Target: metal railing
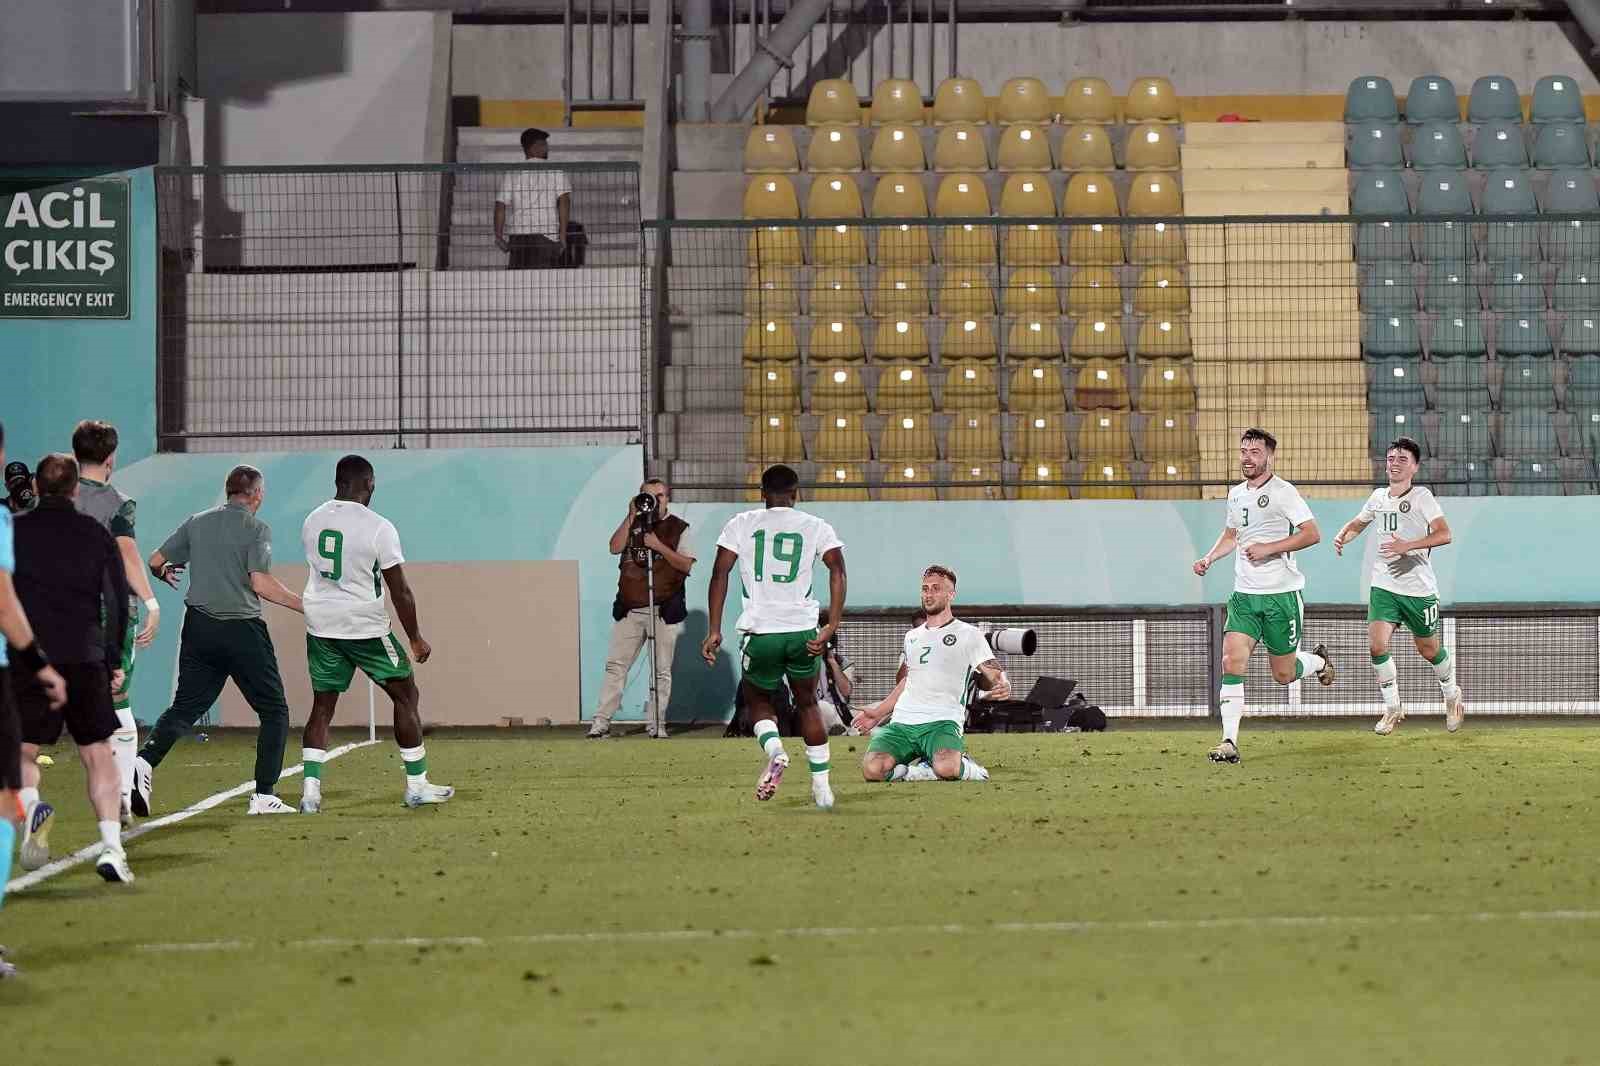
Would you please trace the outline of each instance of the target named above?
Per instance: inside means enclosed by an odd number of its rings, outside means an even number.
[[[634,0],[603,0],[580,0],[566,0],[563,12],[563,100],[564,124],[571,127],[575,112],[586,111],[643,110],[645,103],[636,90],[638,41],[647,33],[647,22],[635,9]]]

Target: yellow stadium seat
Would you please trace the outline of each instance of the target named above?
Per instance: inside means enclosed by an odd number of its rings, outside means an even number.
[[[1109,175],[1099,172],[1079,172],[1069,180],[1063,198],[1061,213],[1064,217],[1117,218],[1121,213],[1115,188]]]
[[[859,316],[864,310],[863,296],[856,270],[845,267],[822,267],[815,270],[807,303],[810,314],[825,316]]]
[[[808,493],[809,498],[823,502],[864,502],[870,499],[865,477],[860,467],[853,463],[819,463],[817,473],[817,486]]]
[[[1085,266],[1073,271],[1067,290],[1067,313],[1074,317],[1120,315],[1123,309],[1123,296],[1118,279],[1114,271],[1104,266]]]
[[[1124,106],[1124,118],[1127,123],[1158,122],[1175,123],[1180,121],[1181,115],[1178,98],[1174,88],[1169,80],[1163,77],[1140,77],[1130,85]]]
[[[998,359],[998,349],[990,316],[980,316],[969,318],[948,320],[944,330],[940,352],[941,361],[960,360],[975,360],[992,361]]]
[[[1126,356],[1126,344],[1119,317],[1084,317],[1074,322],[1068,345],[1069,354],[1075,358],[1120,358]]]
[[[995,121],[1004,127],[1020,123],[1037,124],[1049,124],[1053,118],[1048,91],[1041,80],[1031,77],[1010,78],[1003,86],[995,104]]]
[[[753,463],[791,461],[803,456],[803,444],[796,422],[796,416],[787,413],[770,412],[750,417],[747,421],[745,461]]]
[[[749,366],[745,367],[744,409],[747,414],[758,414],[772,412],[791,414],[800,411],[800,395],[798,378],[793,366],[782,364],[768,364],[760,366]]]
[[[1062,137],[1057,160],[1059,169],[1071,172],[1079,171],[1108,172],[1117,168],[1111,141],[1104,127],[1090,124],[1080,124],[1067,129]]]
[[[951,484],[941,491],[942,499],[953,501],[986,501],[1003,500],[1005,496],[1000,472],[996,463],[973,461],[952,464],[948,477]]]
[[[1111,411],[1096,411],[1083,415],[1079,426],[1074,453],[1080,459],[1108,458],[1131,461],[1134,456],[1129,430],[1128,415]]]
[[[957,361],[945,364],[946,372],[942,407],[948,411],[998,411],[1000,405],[992,365],[977,361]]]
[[[1142,173],[1135,177],[1130,190],[1126,214],[1130,217],[1175,217],[1183,214],[1180,184],[1175,175],[1163,173]]]
[[[1053,318],[1031,315],[1016,319],[1011,325],[1008,334],[1007,359],[1061,359],[1063,354],[1063,346],[1059,331]]]
[[[885,424],[878,453],[879,458],[891,461],[908,460],[931,461],[938,458],[931,410],[890,412],[885,415]]]
[[[933,122],[941,126],[959,122],[982,124],[988,120],[988,108],[982,87],[974,79],[954,77],[945,79],[937,88],[933,105]]]
[[[1153,224],[1133,226],[1129,235],[1128,260],[1133,263],[1175,263],[1185,261],[1187,257],[1182,227],[1168,222],[1158,222]]]
[[[1131,403],[1125,364],[1111,359],[1090,359],[1078,369],[1074,390],[1074,407],[1079,410],[1107,410],[1126,411],[1131,408]]]
[[[921,180],[916,174],[892,174],[880,178],[873,193],[872,214],[874,218],[925,219],[928,214],[928,206]],[[932,252],[927,227],[906,225],[898,227],[882,227],[877,230],[878,240],[877,262],[882,266],[923,266],[932,262]]]
[[[1136,498],[1131,482],[1132,476],[1125,464],[1114,460],[1100,459],[1085,464],[1081,476],[1084,484],[1077,487],[1074,497],[1081,500],[1131,500]]]
[[[852,219],[864,217],[864,211],[859,189],[855,177],[840,174],[820,177],[812,181],[807,199],[806,217],[813,219]]]
[[[744,303],[744,312],[747,317],[765,319],[781,316],[791,316],[799,312],[794,273],[786,268],[765,267],[750,271],[746,276]]]
[[[969,123],[958,123],[941,128],[936,139],[933,156],[933,169],[942,172],[981,172],[991,169],[986,139],[980,127]]]
[[[866,357],[865,345],[855,320],[847,318],[816,319],[811,328],[808,347],[809,358],[814,361],[864,361]]]
[[[818,266],[845,267],[866,265],[868,255],[864,229],[859,226],[838,224],[814,230],[811,261]]]
[[[932,395],[926,368],[920,365],[908,364],[897,364],[883,367],[879,376],[874,407],[879,411],[918,410],[931,410],[933,406]]]
[[[927,168],[920,136],[916,128],[905,124],[895,124],[881,127],[874,135],[869,164],[871,171],[876,174],[921,172]]]
[[[745,473],[745,480],[747,487],[744,492],[744,497],[747,502],[762,503],[762,497],[759,490],[759,484],[767,464],[761,463],[748,464]],[[792,462],[799,462],[797,457]]]
[[[1065,408],[1063,385],[1059,363],[1039,360],[1030,360],[1013,365],[1009,383],[1008,406],[1013,413],[1060,412]]]
[[[869,122],[876,127],[897,123],[920,125],[924,122],[924,107],[920,89],[914,80],[890,78],[878,83],[873,92],[869,115]]]
[[[744,168],[747,173],[791,173],[799,170],[799,161],[796,146],[791,132],[786,126],[761,125],[752,127],[747,137],[744,153]]]
[[[876,316],[926,316],[930,311],[929,294],[922,271],[916,268],[896,267],[880,267],[877,273],[871,312]]]
[[[851,412],[832,412],[820,419],[812,453],[814,458],[824,462],[864,462],[870,460],[870,446],[863,414]]]
[[[929,235],[929,227],[922,225],[902,224],[897,226],[877,227],[878,244],[877,261],[880,266],[926,266],[932,263],[932,252]]]
[[[1065,123],[1114,124],[1117,120],[1117,100],[1109,84],[1103,79],[1096,77],[1079,77],[1069,82],[1065,88],[1061,121]]]
[[[1034,223],[1020,226],[1009,226],[1004,229],[1005,263],[1015,266],[1052,266],[1060,263],[1059,239],[1056,226]],[[1054,217],[1055,203],[1053,193],[1045,174],[1011,174],[1002,191],[1000,212],[1003,217]]]
[[[852,84],[842,79],[824,79],[815,84],[809,97],[806,114],[806,125],[814,127],[830,124],[858,125],[862,122],[859,99]]]
[[[878,499],[888,501],[931,501],[937,499],[936,490],[927,483],[934,480],[934,475],[926,462],[902,461],[885,465],[883,477],[883,486],[878,491]],[[906,483],[924,483],[919,485]]]
[[[864,212],[858,187],[854,178],[848,175],[831,175],[813,180],[807,199],[807,217],[818,219],[861,218]],[[867,263],[865,231],[860,227],[840,224],[814,230],[811,261],[819,266],[859,266]]]
[[[981,178],[970,174],[951,174],[941,181],[935,201],[935,214],[940,217],[988,217],[991,213],[987,190]],[[947,264],[986,264],[995,262],[995,236],[992,227],[969,224],[945,227],[942,231],[941,256]]]
[[[1197,499],[1201,496],[1199,486],[1177,484],[1173,483],[1194,480],[1193,467],[1189,461],[1171,457],[1163,457],[1152,460],[1147,476],[1148,483],[1138,491],[1142,499],[1153,500]]]
[[[801,217],[798,198],[792,181],[783,175],[762,175],[750,178],[745,189],[743,210],[745,219],[797,219]]]
[[[1066,417],[1061,410],[1031,412],[1016,419],[1016,431],[1015,454],[1055,460],[1065,460],[1068,456],[1066,428]]]
[[[1049,140],[1045,127],[1027,124],[1007,127],[1001,136],[997,152],[997,170],[1009,171],[1045,172],[1053,168]]]
[[[1059,460],[1044,458],[1025,458],[1019,462],[1019,486],[1017,492],[1017,500],[1070,500],[1069,490],[1063,485],[1041,484],[1043,482],[1060,481],[1066,478],[1065,464]]]
[[[971,265],[981,264],[990,265],[996,262],[995,233],[994,228],[987,225],[968,223],[941,228],[941,257],[945,263]]]
[[[1194,410],[1196,402],[1195,389],[1188,362],[1169,359],[1158,359],[1141,368],[1139,409],[1146,412],[1168,410]]]
[[[803,264],[804,258],[799,231],[795,227],[763,226],[751,231],[747,246],[747,263],[752,267],[760,268],[769,266],[796,267]]]
[[[1160,316],[1188,315],[1191,306],[1189,289],[1183,271],[1173,266],[1157,265],[1147,267],[1142,270],[1134,290],[1134,309],[1136,313]]]
[[[1135,354],[1142,358],[1192,358],[1192,342],[1187,318],[1152,316],[1144,320],[1140,326],[1135,343]]]
[[[1178,140],[1173,126],[1151,122],[1139,125],[1129,132],[1125,150],[1125,167],[1131,171],[1175,171],[1181,168]]]
[[[953,414],[946,442],[946,454],[954,461],[986,461],[997,462],[1002,459],[1002,445],[998,415],[989,410],[965,410]]]
[[[875,333],[874,356],[879,361],[901,361],[928,363],[931,359],[929,344],[922,320],[919,316],[880,320]]]
[[[1145,426],[1142,454],[1149,457],[1164,456],[1198,461],[1199,456],[1198,439],[1192,417],[1188,412],[1181,410],[1167,410],[1152,413]]]
[[[743,359],[748,362],[794,361],[799,359],[798,342],[789,319],[781,317],[751,320],[745,329],[743,343]]]
[[[1055,217],[1057,213],[1055,198],[1047,176],[1042,173],[1014,173],[1007,178],[1002,189],[999,212],[1002,217]]]
[[[865,413],[868,408],[867,397],[861,367],[851,364],[835,364],[819,368],[813,379],[810,403],[810,409],[819,414],[845,412]]]
[[[948,317],[964,317],[993,315],[995,308],[994,297],[987,272],[979,268],[965,267],[948,267],[944,270],[939,292],[937,312]]]
[[[1068,217],[1113,219],[1120,215],[1115,188],[1105,173],[1083,172],[1074,175],[1069,181],[1063,198],[1062,215]],[[1068,261],[1074,265],[1115,265],[1125,261],[1120,226],[1097,222],[1069,227]]]
[[[1006,314],[1013,315],[1040,314],[1053,315],[1060,313],[1060,291],[1053,271],[1038,267],[1026,267],[1012,271],[1007,281],[1003,297],[1003,309]]]
[[[806,158],[806,170],[815,173],[857,172],[862,171],[862,156],[857,128],[853,126],[827,125],[815,130],[812,135]]]

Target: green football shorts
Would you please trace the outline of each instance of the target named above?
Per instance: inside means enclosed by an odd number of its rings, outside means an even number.
[[[744,634],[741,643],[742,677],[756,688],[768,692],[776,690],[785,677],[797,680],[813,678],[819,675],[821,659],[811,654],[805,644],[817,636],[817,630],[813,628],[806,631],[768,634]]]
[[[378,684],[410,678],[413,673],[409,657],[392,633],[381,638],[349,639],[324,638],[307,633],[307,659],[313,693],[342,693],[347,691],[358,668]]]
[[[1370,592],[1368,622],[1380,621],[1406,627],[1417,639],[1439,636],[1442,630],[1437,596],[1415,597],[1398,594],[1378,587],[1371,587]]]
[[[920,757],[932,763],[935,751],[942,750],[966,751],[960,727],[954,721],[943,720],[920,725],[887,724],[874,731],[867,747],[867,753],[886,753],[893,756],[897,764],[908,764]]]
[[[1299,649],[1303,619],[1303,603],[1299,592],[1255,594],[1235,592],[1227,602],[1225,632],[1242,633],[1263,644],[1271,655],[1294,654]]]
[[[135,641],[140,628],[138,620],[138,609],[130,604],[128,625],[126,630],[121,658],[117,668],[125,674],[122,690],[113,693],[113,710],[128,710],[131,705],[131,692],[136,654]]]

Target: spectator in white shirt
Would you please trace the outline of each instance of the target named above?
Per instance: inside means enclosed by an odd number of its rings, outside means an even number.
[[[497,247],[509,253],[508,270],[559,267],[566,247],[570,214],[571,184],[568,176],[562,169],[542,168],[507,173],[502,179],[496,195],[494,222]],[[521,134],[521,145],[527,160],[547,160],[549,133],[530,127]]]

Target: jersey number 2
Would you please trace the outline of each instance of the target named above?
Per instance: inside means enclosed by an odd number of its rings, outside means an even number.
[[[341,531],[328,529],[319,533],[317,540],[317,552],[320,557],[330,561],[332,565],[331,571],[326,570],[320,571],[321,576],[331,581],[338,582],[342,576],[342,547],[343,539]]]
[[[774,535],[771,547],[771,557],[778,562],[789,564],[787,573],[772,572],[769,579],[776,583],[791,583],[796,579],[802,557],[803,537],[799,533],[786,532]],[[767,552],[766,531],[759,530],[754,533],[755,550],[754,575],[756,581],[766,581],[766,558]]]

